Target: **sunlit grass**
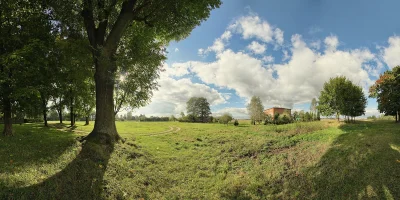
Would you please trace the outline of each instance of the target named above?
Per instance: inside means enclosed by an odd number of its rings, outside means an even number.
[[[70,176],[81,170],[87,170],[86,166],[81,166],[85,161],[75,161],[82,148],[80,143],[74,139],[91,131],[94,123],[84,127],[82,122],[78,122],[73,134],[66,124],[62,129],[44,128],[39,124],[15,125],[15,137],[0,137],[0,198],[22,199],[34,197],[39,198],[62,198],[66,196],[89,198],[92,184],[102,180],[99,198],[114,199],[293,199],[356,199],[360,198],[393,199],[400,199],[400,161],[400,140],[399,125],[387,121],[361,122],[354,124],[342,124],[335,121],[328,121],[282,125],[278,126],[250,125],[249,121],[240,121],[240,126],[216,124],[199,124],[172,122],[117,122],[118,132],[126,141],[117,145],[106,163],[93,163],[100,172],[98,177],[80,184],[83,188],[78,191],[72,186],[79,181],[80,176]],[[55,179],[64,174],[68,176]],[[80,194],[86,190],[89,194]]]

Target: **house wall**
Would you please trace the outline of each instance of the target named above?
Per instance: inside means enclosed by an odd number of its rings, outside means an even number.
[[[273,116],[277,113],[279,113],[281,115],[285,113],[285,110],[290,116],[291,114],[291,109],[281,108],[272,108],[265,110],[264,113],[269,115]]]

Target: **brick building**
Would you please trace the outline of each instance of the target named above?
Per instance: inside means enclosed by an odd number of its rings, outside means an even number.
[[[291,114],[291,109],[284,108],[274,107],[272,108],[271,108],[264,110],[264,113],[272,116],[275,116],[276,113],[279,113],[281,115],[287,115],[289,118]]]

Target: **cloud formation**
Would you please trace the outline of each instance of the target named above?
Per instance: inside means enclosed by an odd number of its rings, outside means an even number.
[[[154,92],[153,102],[148,106],[139,110],[146,113],[153,113],[177,114],[185,110],[187,100],[193,96],[202,96],[207,98],[211,105],[222,105],[228,102],[235,95],[247,101],[254,95],[261,97],[265,107],[280,106],[292,108],[295,104],[308,103],[312,98],[317,97],[323,85],[329,78],[341,75],[345,76],[355,83],[363,87],[365,91],[373,82],[372,78],[378,76],[383,68],[383,61],[392,67],[400,63],[400,37],[395,36],[388,38],[388,47],[381,47],[379,55],[372,53],[368,48],[339,49],[342,44],[337,36],[332,34],[324,38],[309,40],[304,40],[302,35],[296,34],[292,35],[285,45],[284,31],[272,25],[252,12],[247,16],[240,17],[227,26],[223,34],[216,38],[211,46],[198,49],[198,55],[204,56],[210,53],[214,56],[212,60],[207,62],[194,60],[185,62],[175,62],[170,66],[166,65],[165,69],[159,81],[160,89]],[[214,111],[215,116],[228,111],[236,117],[240,116],[244,118],[247,114],[244,104],[243,108],[229,107]],[[247,42],[246,49],[234,50],[228,46],[235,35]],[[274,46],[274,50],[281,47],[281,57],[274,57],[267,52],[267,45]],[[233,90],[234,94],[219,92],[223,89]],[[373,108],[368,108],[368,114],[374,113]]]

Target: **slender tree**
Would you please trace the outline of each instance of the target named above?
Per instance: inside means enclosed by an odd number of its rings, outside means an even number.
[[[264,113],[264,108],[263,106],[260,98],[256,96],[253,96],[251,99],[250,103],[247,106],[247,110],[249,114],[251,119],[253,122],[257,122],[260,124],[264,119],[265,114]]]

